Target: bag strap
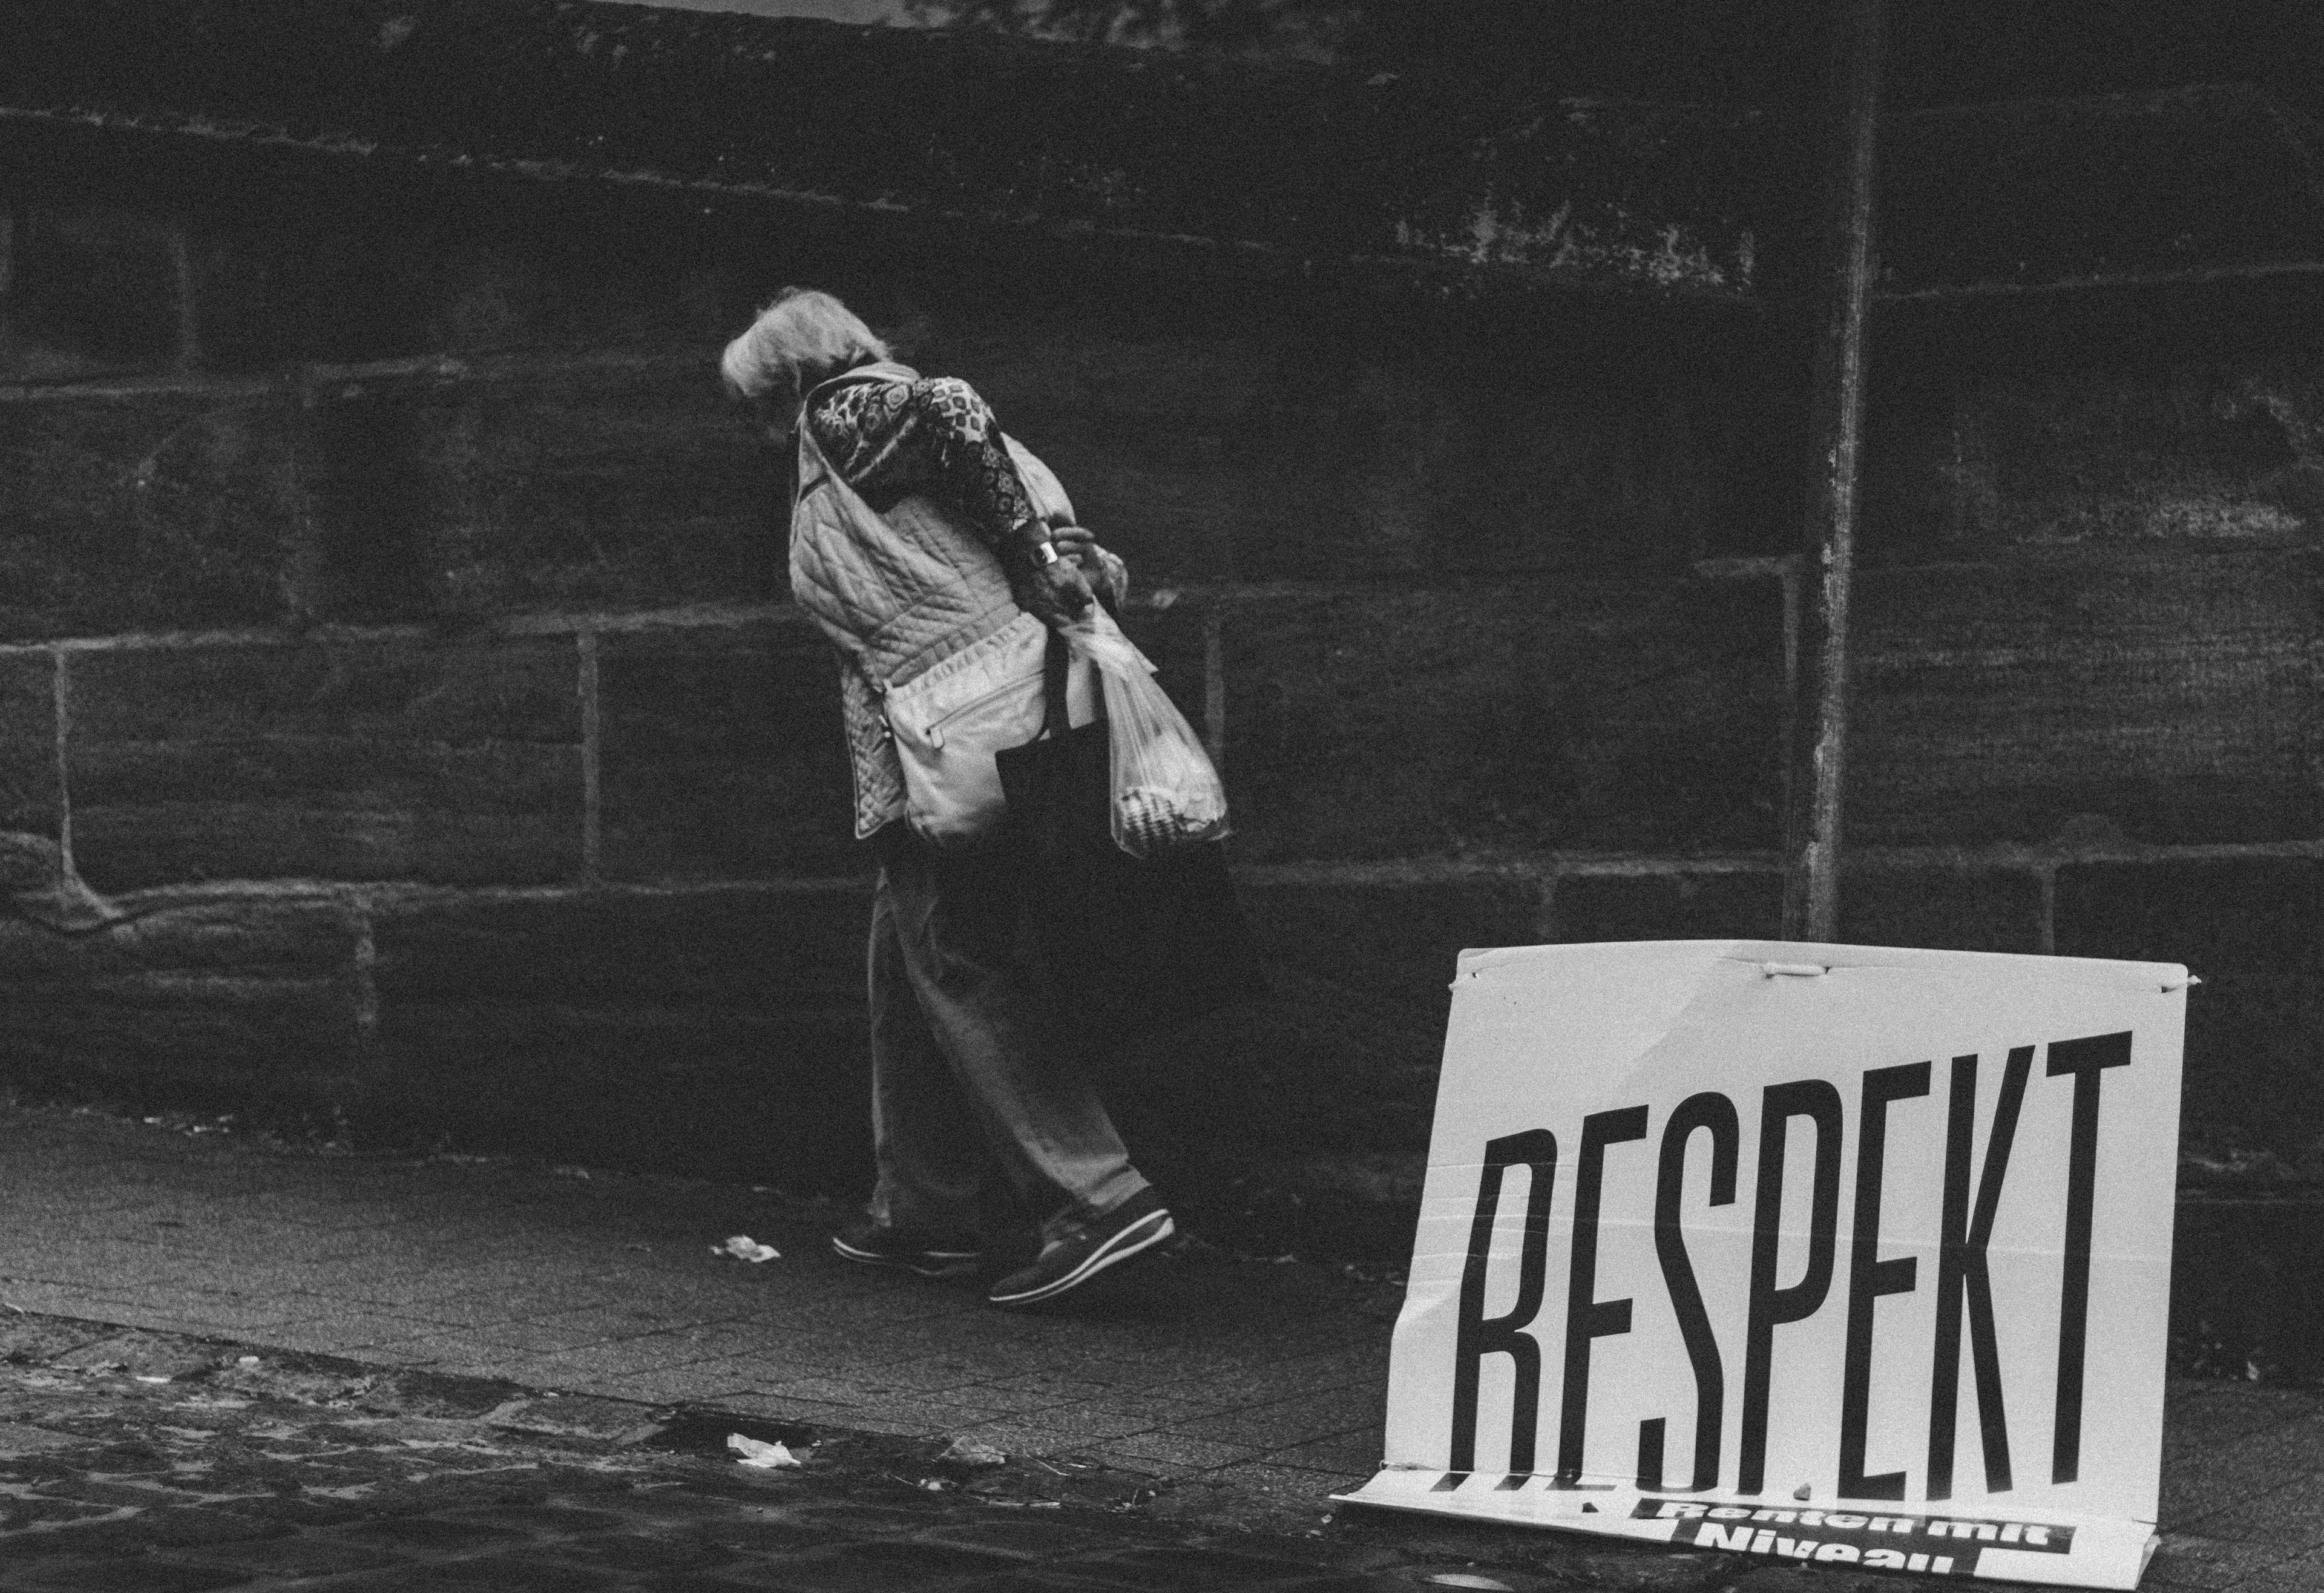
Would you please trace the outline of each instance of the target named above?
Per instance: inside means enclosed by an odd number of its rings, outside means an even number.
[[[1069,647],[1060,633],[1054,630],[1048,630],[1044,665],[1044,684],[1047,701],[1045,714],[1046,734],[1062,741],[1069,735],[1069,674],[1071,657]]]
[[[1074,660],[1070,647],[1059,631],[1048,631],[1044,659],[1045,715],[1045,735],[1061,740],[1070,733],[1069,670]],[[1092,680],[1093,723],[1104,723],[1108,717],[1102,674],[1093,670]],[[1119,620],[1119,612],[1110,596],[1101,591],[1097,594],[1100,604],[1110,616]]]

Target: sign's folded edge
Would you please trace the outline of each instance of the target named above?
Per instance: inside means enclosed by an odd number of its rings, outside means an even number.
[[[2134,1590],[2161,1542],[2153,1521],[2040,1512],[1948,1511],[1944,1504],[1855,1500],[1777,1501],[1715,1493],[1673,1495],[1640,1491],[1634,1482],[1593,1473],[1572,1478],[1450,1472],[1436,1468],[1388,1465],[1355,1490],[1328,1496],[1333,1502],[1573,1532],[1804,1563],[1843,1563],[1935,1576],[1969,1576],[2033,1584]],[[1712,1511],[1732,1514],[1731,1524],[1711,1519]]]
[[[1585,953],[1635,952],[1642,955],[1684,948],[1711,962],[1732,962],[1796,968],[1875,970],[1988,969],[2012,964],[2037,968],[2047,977],[2136,988],[2153,981],[2164,990],[2182,989],[2190,971],[2180,963],[2008,953],[1869,946],[1854,944],[1700,939],[1692,940],[1548,944],[1462,950],[1457,960],[1456,989],[1461,977]]]

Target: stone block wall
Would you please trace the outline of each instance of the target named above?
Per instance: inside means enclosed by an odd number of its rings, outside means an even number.
[[[860,928],[869,880],[852,838],[830,658],[782,592],[783,474],[719,398],[716,348],[783,281],[827,284],[890,326],[923,368],[967,375],[1047,460],[1139,582],[1131,625],[1222,758],[1248,906],[1278,966],[1273,999],[1116,1058],[1116,1089],[1144,1153],[1238,1220],[1298,1226],[1285,1190],[1393,1201],[1412,1192],[1453,955],[1465,944],[1775,934],[1780,723],[1792,628],[1799,373],[1766,328],[1335,296],[1095,270],[1040,244],[910,249],[783,212],[563,185],[115,152],[90,143],[14,151],[0,184],[0,851],[20,914],[0,925],[8,1079],[22,1087],[351,1121],[371,1136],[837,1187],[863,1165]],[[1917,358],[1882,369],[1861,591],[1844,935],[1874,943],[2184,960],[2197,969],[2190,1145],[2205,1177],[2324,1174],[2315,532],[2324,395],[2308,366],[2248,353],[2165,358],[2116,347],[2070,364]]]

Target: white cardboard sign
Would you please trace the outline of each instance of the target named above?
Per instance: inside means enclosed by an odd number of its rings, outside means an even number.
[[[1347,1499],[1828,1564],[2111,1588],[2134,1588],[2154,1543],[2186,971],[2178,965],[1783,943],[1665,941],[1463,952],[1459,963],[1408,1293],[1394,1335],[1384,1470]]]

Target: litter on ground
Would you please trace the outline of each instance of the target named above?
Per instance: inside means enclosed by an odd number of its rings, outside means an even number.
[[[727,1437],[726,1447],[736,1453],[739,1463],[746,1467],[767,1469],[798,1467],[803,1464],[802,1457],[793,1453],[783,1442],[756,1440],[736,1432]]]
[[[985,1443],[964,1434],[955,1437],[939,1455],[938,1459],[976,1466],[991,1466],[1004,1464],[1008,1458],[1006,1454]]]

